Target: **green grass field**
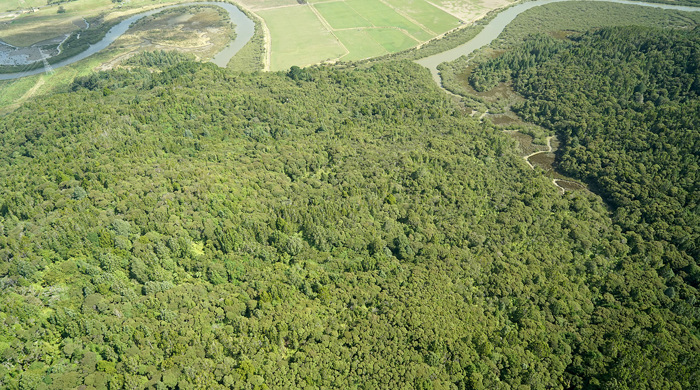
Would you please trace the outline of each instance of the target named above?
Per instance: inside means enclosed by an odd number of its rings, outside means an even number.
[[[453,16],[439,9],[423,0],[385,0],[392,6],[401,11],[420,24],[436,34],[441,34],[459,26],[461,21]]]
[[[44,76],[42,75],[36,75],[9,81],[0,81],[0,90],[3,90],[0,94],[0,108],[7,106],[20,101],[25,94],[37,83],[39,78]]]
[[[404,30],[418,41],[425,41],[431,39],[434,35],[426,31],[399,14],[393,9],[378,0],[347,0],[346,2],[349,6],[366,19],[374,26],[379,27],[395,27]]]
[[[45,12],[30,15],[26,14],[14,20],[8,25],[3,26],[0,30],[0,39],[7,43],[15,46],[24,47],[71,32],[78,29],[78,26],[72,23],[73,17],[67,16],[63,19],[58,19],[53,15]]]
[[[336,36],[340,39],[343,44],[349,51],[349,53],[340,59],[344,61],[351,61],[364,59],[384,55],[390,53],[387,49],[375,40],[368,32],[372,30],[360,29],[354,29],[350,30],[335,31]]]
[[[270,34],[270,70],[282,70],[294,65],[304,66],[329,60],[354,60],[392,53],[416,46],[460,25],[460,19],[452,9],[462,10],[466,7],[489,7],[490,2],[505,2],[509,0],[397,0],[307,0],[309,5],[300,5],[297,0],[239,0],[242,5],[262,17]],[[37,12],[22,14],[10,14],[0,21],[0,39],[17,46],[27,46],[48,39],[62,36],[79,28],[85,18],[92,22],[100,15],[107,22],[149,8],[191,0],[130,0],[115,4],[110,0],[76,0],[61,4],[66,13],[57,14],[58,5],[47,6],[45,0],[1,0],[0,9],[11,10],[42,6]]]
[[[31,7],[37,7],[44,6],[47,4],[46,0],[4,0],[0,2],[0,12],[17,11],[15,10],[27,9]]]
[[[385,48],[388,52],[392,53],[408,49],[416,45],[415,41],[400,31],[395,29],[385,28],[387,29],[371,29],[367,30],[368,35]]]
[[[333,29],[340,29],[364,27],[372,27],[372,24],[344,2],[332,2],[328,3],[324,3],[314,4],[314,7],[321,13],[323,17]]]
[[[285,6],[298,5],[298,2],[295,0],[240,0],[239,2],[244,6],[254,11],[256,11],[270,8],[281,7]]]
[[[271,70],[281,70],[286,69],[293,65],[298,65],[302,66],[339,58],[347,53],[335,37],[324,26],[314,13],[309,6],[288,7],[261,11],[257,12],[266,22],[272,38]]]
[[[312,4],[261,10],[256,12],[265,20],[271,36],[271,70],[282,70],[294,65],[302,66],[325,61],[338,59],[348,61],[363,59],[409,49],[459,25],[459,20],[422,0],[416,0],[403,4],[397,0],[394,5],[389,5],[379,0],[345,0],[343,1],[313,1]]]

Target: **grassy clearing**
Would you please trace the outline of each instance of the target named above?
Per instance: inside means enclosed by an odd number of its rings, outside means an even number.
[[[344,30],[335,32],[336,35],[349,51],[349,54],[340,59],[344,61],[351,61],[364,59],[384,55],[389,53],[386,48],[377,42],[368,32],[369,30]]]
[[[399,14],[392,8],[377,0],[347,0],[346,3],[353,9],[376,27],[394,27],[404,30],[419,41],[426,41],[432,38],[434,35],[424,30],[420,27]]]
[[[45,12],[35,14],[26,14],[8,23],[4,23],[0,29],[0,39],[9,44],[20,47],[30,46],[36,43],[67,34],[78,29],[78,26],[73,23],[73,19],[78,17],[75,15],[68,15],[60,20],[53,15]]]
[[[32,7],[37,7],[44,6],[48,3],[44,0],[4,0],[0,2],[0,12],[6,12],[19,10],[28,9]]]
[[[389,4],[407,15],[412,19],[419,23],[438,35],[457,27],[461,24],[459,19],[449,14],[422,0],[386,0]]]
[[[72,21],[81,21],[82,17],[93,18],[111,9],[114,5],[110,0],[79,0],[60,5],[65,9],[65,13],[57,13],[59,5],[54,5],[48,6],[45,1],[37,6],[43,7],[34,12],[24,13],[10,20],[4,20],[0,25],[0,39],[16,46],[26,46],[75,31],[79,27]],[[25,10],[31,8],[30,3],[26,3],[20,7]]]
[[[340,29],[366,27],[372,27],[372,24],[344,2],[333,2],[329,3],[320,3],[313,6],[321,13],[323,17],[330,25],[333,29]]]
[[[281,70],[286,69],[293,65],[307,65],[339,58],[347,53],[337,40],[323,25],[313,12],[309,6],[298,6],[260,11],[258,13],[267,23],[272,40],[271,70]]]

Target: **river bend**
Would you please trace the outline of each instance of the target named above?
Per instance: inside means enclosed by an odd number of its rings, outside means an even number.
[[[453,61],[462,56],[468,55],[475,51],[489,44],[500,35],[507,25],[515,19],[520,14],[525,11],[538,6],[565,1],[577,1],[575,0],[536,0],[517,4],[502,11],[484,27],[482,31],[469,41],[455,48],[431,56],[416,60],[417,63],[427,68],[431,71],[434,80],[441,86],[442,85],[437,66],[445,62]],[[685,11],[700,11],[700,7],[682,6],[654,3],[649,3],[624,0],[587,0],[590,1],[600,1],[612,3],[631,5],[651,7],[670,10]]]
[[[103,39],[83,52],[65,60],[52,64],[53,69],[71,64],[81,60],[104,49],[127,31],[132,24],[144,17],[149,16],[170,8],[194,5],[214,5],[224,8],[228,13],[231,20],[235,25],[236,38],[210,61],[224,68],[230,60],[252,37],[254,33],[254,22],[233,4],[222,2],[198,2],[179,4],[160,8],[135,15],[121,22],[109,30]],[[463,55],[467,55],[482,47],[487,45],[497,38],[507,25],[511,22],[521,13],[537,6],[566,1],[578,1],[576,0],[536,0],[517,4],[502,11],[484,27],[482,31],[468,42],[457,47],[416,61],[430,70],[435,81],[441,86],[441,82],[437,66],[442,63],[455,60]],[[586,0],[590,1],[601,1],[622,4],[652,7],[671,10],[686,11],[700,11],[700,7],[682,6],[653,3],[638,2],[626,0]],[[13,79],[45,72],[43,68],[38,68],[30,71],[4,74],[0,74],[0,80]]]
[[[214,57],[211,62],[221,67],[225,67],[233,56],[252,38],[255,28],[254,22],[238,8],[232,4],[224,2],[198,2],[178,4],[159,8],[134,15],[124,20],[111,28],[101,40],[84,51],[76,55],[51,65],[54,69],[71,64],[86,58],[104,49],[125,33],[133,23],[145,17],[150,16],[171,8],[196,5],[211,5],[220,7],[227,11],[231,21],[235,26],[236,37],[229,45],[216,55]],[[14,79],[45,72],[43,68],[38,68],[28,71],[13,73],[0,74],[0,80]]]

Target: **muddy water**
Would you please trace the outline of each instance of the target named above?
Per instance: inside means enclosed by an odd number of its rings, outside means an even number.
[[[212,5],[220,7],[227,11],[231,21],[235,26],[236,38],[210,61],[221,67],[225,67],[233,56],[251,39],[254,33],[255,24],[251,19],[236,7],[231,4],[223,2],[199,2],[195,3],[185,3],[164,7],[134,15],[111,28],[103,38],[102,40],[93,45],[83,52],[67,59],[51,65],[54,69],[71,64],[86,58],[104,49],[125,33],[133,23],[143,18],[171,8],[195,5]],[[14,73],[0,74],[0,80],[5,80],[18,78],[45,72],[43,68],[40,68],[29,71]]]
[[[586,187],[581,184],[572,181],[559,179],[554,179],[554,183],[565,190],[565,191],[586,190]]]
[[[553,179],[553,183],[563,191],[586,190],[587,188],[573,179],[561,174],[556,170],[555,155],[553,152],[544,151],[530,155],[527,160],[532,167],[540,167],[547,175]]]
[[[528,158],[528,161],[534,166],[540,167],[542,169],[548,172],[554,172],[554,167],[555,155],[552,153],[542,152],[533,155]]]
[[[487,118],[490,119],[493,124],[498,125],[506,125],[520,123],[520,121],[519,120],[506,115],[487,115]]]

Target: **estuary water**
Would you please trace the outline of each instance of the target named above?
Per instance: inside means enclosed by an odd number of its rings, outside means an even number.
[[[133,23],[145,17],[156,14],[164,10],[172,8],[194,5],[211,5],[220,7],[227,11],[231,21],[235,26],[236,38],[210,61],[221,67],[225,67],[233,56],[251,39],[254,33],[255,25],[251,19],[235,6],[229,3],[221,2],[198,2],[196,3],[185,3],[159,8],[134,15],[112,27],[101,40],[84,51],[74,56],[51,65],[54,69],[71,64],[86,58],[104,49],[125,33]],[[44,68],[38,68],[33,70],[14,73],[0,74],[0,80],[5,80],[19,78],[44,72]]]

